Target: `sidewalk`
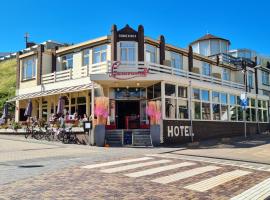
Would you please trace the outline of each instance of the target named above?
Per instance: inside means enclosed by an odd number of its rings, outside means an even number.
[[[244,161],[259,163],[270,164],[270,135],[257,135],[246,139],[242,137],[231,138],[227,140],[222,141],[221,139],[217,140],[213,140],[203,141],[198,144],[198,146],[194,146],[190,147],[187,145],[184,146],[187,147],[180,150],[171,151],[172,154],[185,155],[198,156],[202,157],[215,158]]]

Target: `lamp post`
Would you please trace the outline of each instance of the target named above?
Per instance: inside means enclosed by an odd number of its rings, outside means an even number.
[[[191,141],[193,144],[193,127],[192,112],[192,93],[191,80],[189,80],[189,110],[190,124],[190,129]]]

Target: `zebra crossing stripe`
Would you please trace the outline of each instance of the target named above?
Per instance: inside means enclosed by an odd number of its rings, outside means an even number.
[[[146,162],[136,164],[132,164],[118,167],[102,170],[101,171],[101,172],[108,173],[113,173],[117,172],[124,171],[132,169],[134,169],[142,167],[151,166],[151,165],[167,163],[172,162],[171,160],[160,160],[156,161]]]
[[[270,178],[267,179],[260,183],[247,190],[240,194],[230,199],[233,200],[263,200],[270,196]]]
[[[141,157],[143,158],[131,159],[125,160],[121,160],[109,162],[97,164],[94,164],[81,167],[82,168],[90,169],[102,167],[111,166],[115,165],[128,163],[135,162],[144,161],[154,159],[151,157]]]
[[[220,169],[220,167],[214,166],[207,166],[205,167],[201,167],[185,171],[181,172],[166,176],[152,180],[152,182],[161,183],[161,184],[165,184],[173,182],[190,177],[207,172],[215,170]]]
[[[188,166],[195,165],[195,163],[187,162],[182,162],[184,163],[180,163],[171,165],[163,166],[155,168],[145,170],[132,173],[126,174],[125,175],[129,177],[139,177],[155,174],[161,172],[170,170],[179,168]]]
[[[215,187],[240,177],[252,173],[248,171],[237,170],[235,170],[230,172],[224,173],[215,177],[210,178],[194,184],[189,185],[183,188],[193,190],[200,192],[204,192]]]

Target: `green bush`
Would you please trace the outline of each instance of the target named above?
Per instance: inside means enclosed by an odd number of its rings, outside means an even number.
[[[16,82],[16,59],[9,59],[11,60],[1,61],[0,62],[0,118],[2,115],[3,107],[6,101],[14,97],[15,96]],[[14,105],[10,104],[9,105],[9,113],[11,116],[14,115]]]

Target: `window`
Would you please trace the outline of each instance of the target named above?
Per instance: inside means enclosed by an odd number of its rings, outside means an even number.
[[[230,95],[230,104],[235,105],[236,103],[236,99],[235,95]]]
[[[193,88],[193,98],[199,100],[200,100],[200,89],[197,89]]]
[[[86,50],[83,50],[82,65],[83,66],[88,66],[89,64],[89,56],[90,50],[88,49],[84,49]]]
[[[68,54],[62,57],[62,69],[65,70],[73,68],[73,54]]]
[[[221,120],[225,121],[228,120],[229,113],[228,106],[229,105],[221,105]]]
[[[220,120],[220,104],[212,104],[213,118],[213,120]]]
[[[242,107],[238,106],[237,109],[238,122],[239,121],[243,121],[243,111]]]
[[[137,43],[133,42],[121,42],[120,45],[120,53],[121,57],[120,60],[124,62],[135,62],[136,60],[136,52],[135,48],[136,50],[135,44]]]
[[[209,56],[209,52],[210,54],[209,49],[209,41],[202,41],[199,43],[199,47],[200,53],[199,51],[200,54],[205,56]]]
[[[151,45],[146,45],[146,62],[156,63],[157,61],[157,57],[156,53],[157,55],[156,47],[155,47]]]
[[[171,53],[171,66],[174,68],[179,69],[183,69],[183,60],[182,55],[172,52]]]
[[[194,119],[201,119],[201,103],[199,102],[192,102],[192,115]]]
[[[222,68],[222,79],[228,81],[230,81],[230,70],[226,68]]]
[[[268,107],[267,102],[262,100],[258,100],[258,120],[261,122],[268,122]]]
[[[220,101],[220,93],[215,91],[213,91],[212,94],[212,102],[213,100],[212,108],[213,116],[213,120],[220,120],[220,103],[219,105]]]
[[[160,98],[161,96],[161,83],[158,83],[154,85],[154,98]]]
[[[166,98],[165,101],[166,117],[169,118],[176,118],[176,100],[173,98]]]
[[[219,94],[221,93],[213,91],[212,94],[212,101],[216,103],[219,103],[220,101],[220,99]]]
[[[202,69],[202,74],[206,76],[210,76],[211,72],[211,67],[209,63],[203,62]]]
[[[227,104],[227,94],[225,93],[220,93],[220,97],[222,105],[223,104]]]
[[[237,109],[236,104],[237,104],[236,100],[236,96],[234,95],[230,95],[230,120],[232,121],[236,121],[237,119]]]
[[[31,79],[35,78],[36,74],[36,59],[33,57],[29,57],[31,58],[27,58],[23,60],[23,68],[22,79],[25,80]]]
[[[205,101],[209,101],[209,91],[205,90],[201,90],[202,100]]]
[[[249,88],[253,88],[253,72],[249,71],[248,72],[248,82],[247,83]]]
[[[178,97],[187,98],[187,88],[185,87],[179,86],[178,89]]]
[[[169,84],[165,84],[165,96],[169,96],[174,97],[176,96],[176,92],[175,85]]]
[[[210,40],[210,45],[211,49],[210,47],[211,53],[211,55],[214,55],[220,53],[220,45],[219,40]]]
[[[265,71],[262,71],[262,83],[265,85],[269,85],[269,73]]]
[[[187,100],[179,99],[178,100],[178,118],[181,119],[188,119],[189,117],[188,106],[188,102]]]
[[[153,99],[154,97],[154,86],[152,85],[153,86],[149,86],[147,89],[147,98],[149,99]]]
[[[211,119],[210,112],[210,103],[206,103],[202,102],[202,119],[205,120],[210,120]]]
[[[105,62],[107,58],[107,54],[106,56],[107,52],[106,54],[107,46],[105,45],[104,45],[97,47],[93,48],[93,64],[99,63],[101,62]]]

